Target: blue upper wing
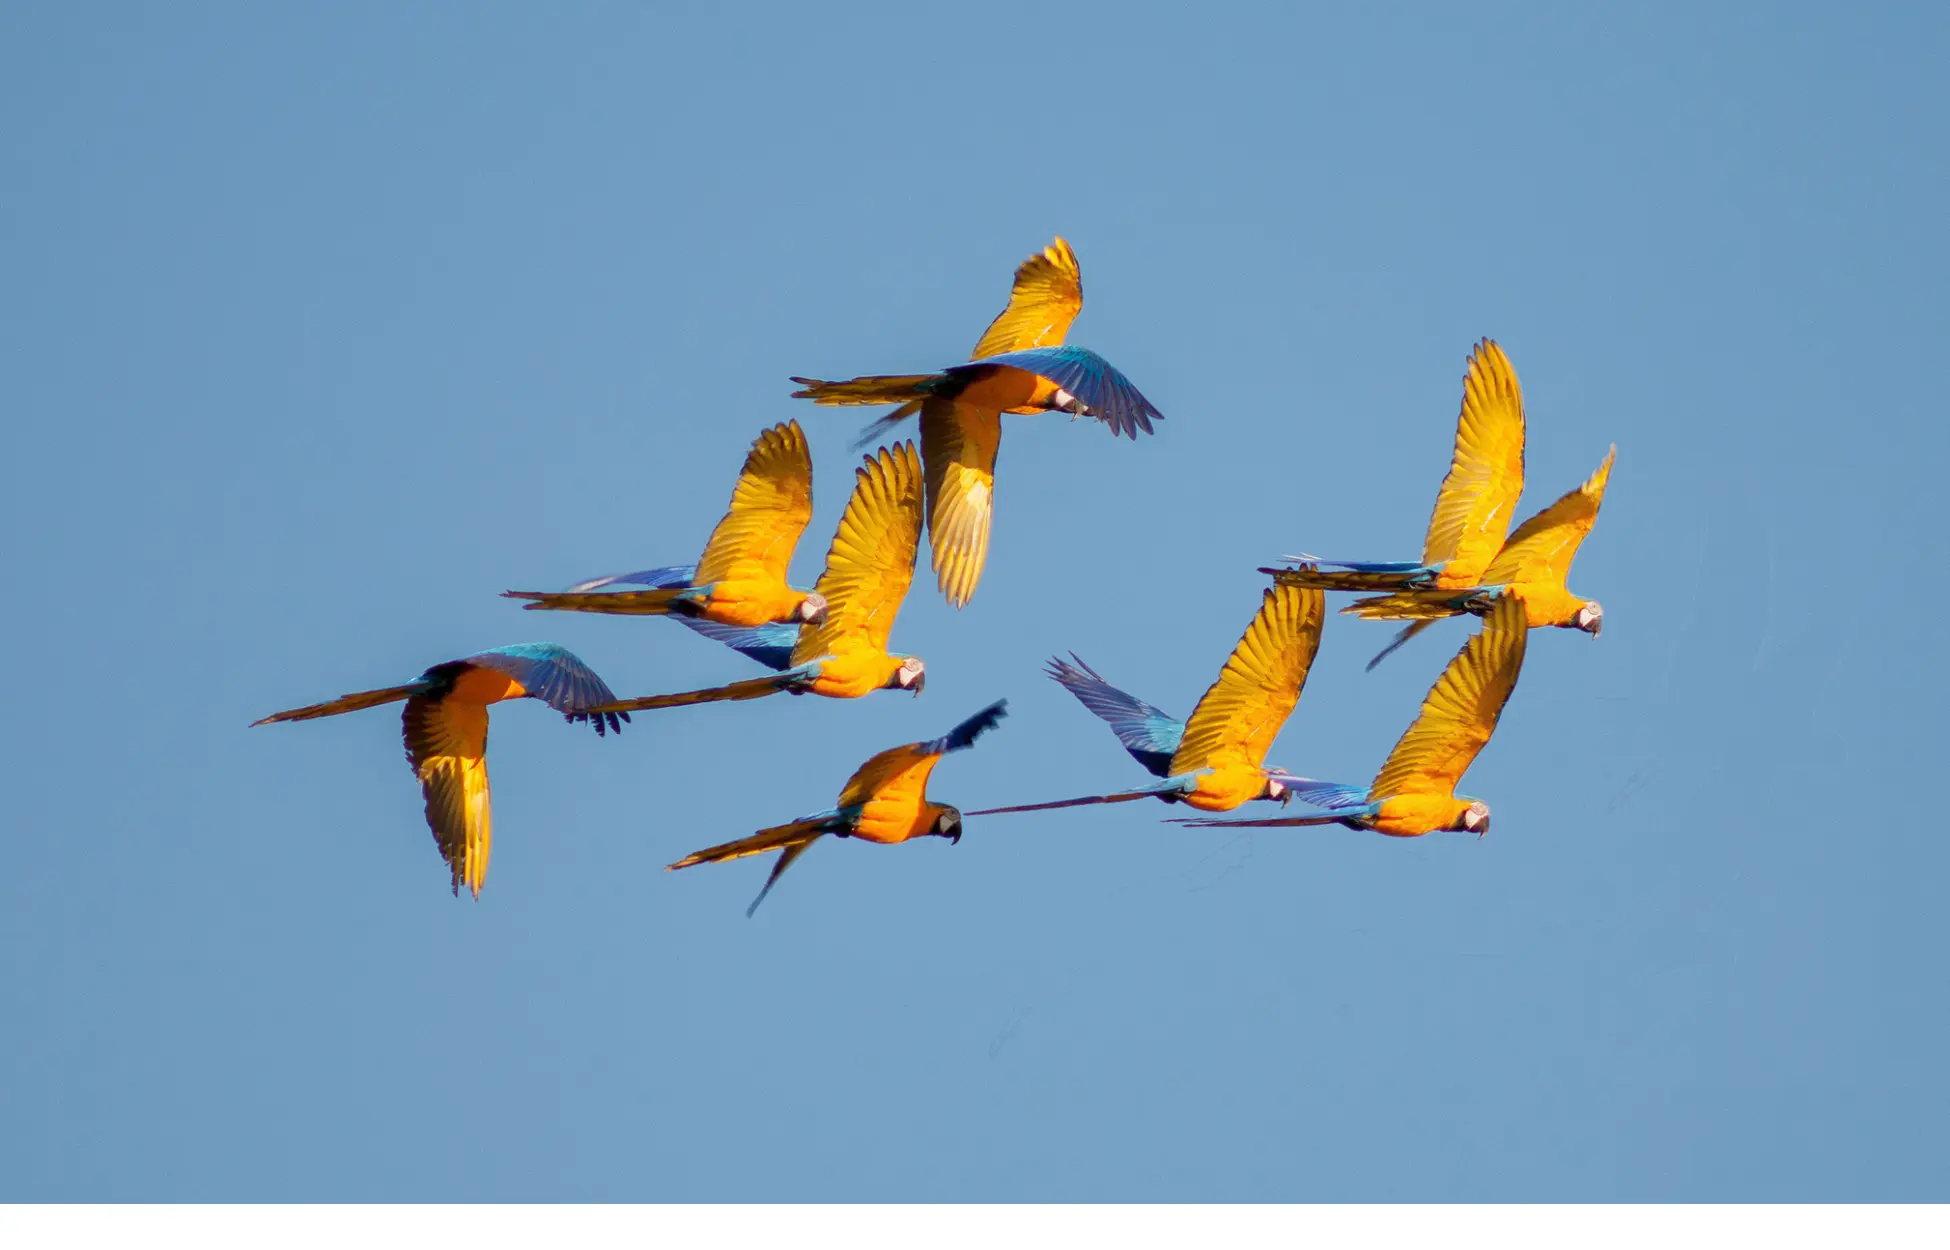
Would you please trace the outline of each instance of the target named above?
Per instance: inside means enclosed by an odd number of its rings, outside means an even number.
[[[1007,699],[998,701],[959,724],[942,737],[932,741],[918,744],[917,749],[921,755],[941,755],[972,746],[980,735],[992,728],[1006,715]]]
[[[1127,751],[1152,774],[1161,777],[1169,776],[1169,767],[1181,741],[1185,723],[1108,684],[1072,652],[1073,664],[1058,657],[1050,661],[1047,673],[1077,697],[1087,709],[1109,724]]]
[[[1368,792],[1366,787],[1300,778],[1281,777],[1282,784],[1305,802],[1316,807],[1329,810],[1343,810],[1366,806],[1368,801]]]
[[[531,696],[542,700],[572,721],[589,720],[601,736],[606,728],[620,732],[619,715],[591,716],[585,709],[616,701],[616,697],[603,680],[574,654],[556,643],[541,642],[510,645],[466,657],[462,662],[503,672],[521,683]],[[626,712],[620,720],[629,720]]]
[[[798,636],[799,626],[795,623],[773,623],[754,628],[730,626],[685,616],[672,616],[665,619],[675,620],[707,638],[732,648],[774,671],[783,671],[791,666],[790,656]],[[691,585],[698,566],[691,564],[650,569],[595,578],[568,588],[568,593],[584,593],[613,585],[638,585],[656,589],[673,589]]]
[[[585,593],[613,585],[639,585],[654,589],[672,589],[690,586],[698,565],[690,564],[651,569],[605,576],[588,580],[567,588],[567,593]]]
[[[1008,366],[1045,377],[1073,395],[1090,410],[1090,414],[1109,424],[1114,433],[1136,438],[1139,432],[1152,433],[1152,420],[1163,420],[1163,414],[1118,370],[1095,352],[1077,346],[1035,348],[999,354],[945,370],[948,375],[995,366]]]
[[[675,620],[703,636],[732,648],[772,670],[782,672],[792,666],[791,655],[798,638],[800,626],[794,623],[770,623],[756,627],[736,627],[701,619],[681,616],[664,618]]]

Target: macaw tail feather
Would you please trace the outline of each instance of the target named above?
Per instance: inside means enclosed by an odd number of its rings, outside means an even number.
[[[781,852],[760,892],[747,909],[747,919],[751,917],[787,868],[823,834],[844,831],[848,826],[848,820],[839,813],[829,812],[759,831],[748,837],[693,853],[667,867],[667,871],[708,863],[721,862],[775,850]]]
[[[592,713],[616,713],[653,710],[720,701],[750,700],[793,689],[804,681],[804,674],[789,670],[780,674],[738,682],[715,688],[665,695],[648,696],[606,704],[590,709]]]
[[[1382,661],[1412,638],[1435,623],[1436,618],[1414,620],[1398,633],[1395,638],[1366,664],[1366,671],[1373,671]]]
[[[1370,593],[1402,590],[1426,581],[1433,573],[1420,565],[1394,565],[1376,564],[1371,566],[1350,565],[1330,570],[1306,567],[1286,569],[1263,567],[1258,571],[1273,576],[1278,584],[1337,591]]]
[[[941,374],[924,375],[868,376],[836,381],[796,377],[789,379],[805,388],[793,393],[792,397],[810,399],[823,406],[854,406],[896,403],[912,406],[896,416],[904,416],[918,409],[918,403],[930,394],[927,384],[939,382]]]
[[[694,588],[688,586],[674,589],[583,593],[505,591],[503,597],[529,601],[522,605],[528,610],[563,610],[626,615],[663,615],[682,611],[695,597]]]
[[[344,695],[335,700],[277,713],[253,722],[251,727],[270,723],[305,720],[351,712],[407,699],[428,689],[428,683],[423,680],[401,686]]]
[[[965,812],[963,816],[968,817],[1036,811],[1078,806],[1126,802],[1160,795],[1158,789],[1137,791],[1079,798],[1035,804],[1013,806]]]
[[[1341,610],[1342,614],[1372,619],[1418,621],[1431,621],[1459,614],[1466,610],[1460,602],[1467,597],[1466,593],[1447,590],[1419,591],[1412,589],[1402,589],[1395,592],[1357,600]]]
[[[1189,827],[1212,828],[1253,828],[1314,826],[1340,823],[1344,824],[1362,815],[1367,814],[1366,810],[1340,812],[1317,815],[1270,818],[1230,819],[1193,818],[1189,817],[1169,818],[1168,823]]]

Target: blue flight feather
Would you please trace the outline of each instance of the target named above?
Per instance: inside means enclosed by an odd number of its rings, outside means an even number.
[[[1282,784],[1294,794],[1309,805],[1327,810],[1340,811],[1367,805],[1368,792],[1366,787],[1308,779],[1282,777]]]
[[[1163,416],[1124,374],[1095,352],[1080,347],[1064,346],[1034,348],[998,354],[942,371],[949,376],[965,375],[973,371],[1001,366],[1016,368],[1048,379],[1078,399],[1092,415],[1108,424],[1114,433],[1136,438],[1139,432],[1153,433],[1152,420],[1163,420]]]
[[[460,663],[497,670],[519,681],[530,696],[541,699],[572,722],[588,720],[600,736],[607,730],[620,732],[619,720],[628,721],[628,714],[592,716],[585,709],[617,701],[615,695],[597,674],[568,649],[549,641],[508,645],[465,657]]]
[[[1072,651],[1073,664],[1054,656],[1049,663],[1047,674],[1068,689],[1087,709],[1107,723],[1131,756],[1156,777],[1166,777],[1185,730],[1185,723],[1107,683]]]
[[[791,666],[790,656],[798,637],[799,625],[795,623],[771,623],[756,627],[738,627],[687,616],[676,615],[669,617],[704,637],[728,647],[775,671],[783,671]],[[584,593],[613,585],[639,585],[654,589],[676,589],[691,585],[698,566],[691,564],[657,568],[594,578],[568,588],[568,593]]]
[[[921,755],[941,755],[970,747],[984,732],[995,727],[1006,715],[1007,700],[998,701],[959,724],[942,737],[919,745],[918,749]]]

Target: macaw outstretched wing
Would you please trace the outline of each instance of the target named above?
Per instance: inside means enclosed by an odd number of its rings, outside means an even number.
[[[402,734],[407,757],[422,785],[426,818],[442,857],[449,866],[455,895],[464,883],[477,898],[485,878],[492,842],[490,789],[485,757],[489,714],[486,705],[417,694],[408,700],[402,716]]]
[[[823,621],[802,626],[792,657],[795,666],[863,645],[884,653],[895,618],[911,584],[922,519],[923,481],[919,460],[912,442],[903,442],[881,450],[856,471],[856,483],[828,553],[824,569],[815,588],[828,602]]]
[[[1081,701],[1087,709],[1108,724],[1128,753],[1150,772],[1162,778],[1170,775],[1172,758],[1180,747],[1185,730],[1185,723],[1107,683],[1072,651],[1071,662],[1053,656],[1046,671]]]
[[[1529,582],[1547,582],[1563,587],[1578,549],[1595,522],[1615,459],[1616,448],[1613,444],[1601,466],[1583,483],[1522,524],[1509,538],[1483,575],[1483,584],[1489,586]]]
[[[1528,625],[1526,607],[1518,595],[1505,591],[1492,606],[1482,630],[1470,638],[1425,697],[1416,720],[1397,743],[1369,790],[1370,797],[1377,801],[1406,793],[1453,796],[1456,784],[1490,738],[1517,681],[1526,648]]]
[[[1052,244],[1017,267],[1007,308],[987,328],[970,359],[980,359],[1011,351],[1062,344],[1083,303],[1080,268],[1071,246],[1059,236]]]
[[[1169,767],[1173,776],[1193,773],[1204,768],[1238,764],[1258,768],[1298,699],[1319,645],[1324,609],[1324,593],[1316,589],[1281,583],[1262,592],[1262,604],[1221,671],[1186,723],[1184,737]]]
[[[1091,414],[1109,425],[1114,433],[1136,438],[1139,432],[1153,433],[1152,422],[1164,417],[1128,378],[1097,353],[1081,347],[1060,346],[1035,348],[1003,353],[943,371],[951,376],[994,366],[1006,366],[1049,379],[1081,402]]]
[[[1438,493],[1424,545],[1423,565],[1442,567],[1446,585],[1474,584],[1502,545],[1524,485],[1525,424],[1521,388],[1507,356],[1495,342],[1486,338],[1477,345],[1469,360],[1451,464]]]
[[[597,714],[592,709],[615,702],[615,695],[595,672],[570,651],[552,642],[513,644],[466,657],[460,662],[498,670],[520,682],[530,696],[541,699],[572,722],[589,721],[600,736],[607,730],[621,732],[618,714]],[[623,722],[629,719],[626,714],[619,717]]]
[[[938,397],[926,401],[921,408],[920,441],[926,479],[926,511],[932,551],[932,563],[941,591],[956,608],[966,606],[983,573],[990,538],[994,476],[1001,431],[1001,412]]]
[[[758,575],[778,583],[786,583],[789,560],[812,514],[812,462],[806,437],[795,420],[766,429],[751,445],[727,512],[712,533],[698,563],[697,584],[709,584],[737,577]]]
[[[978,738],[1006,717],[1006,700],[1001,700],[973,715],[936,740],[902,745],[878,753],[859,767],[849,779],[838,800],[840,809],[859,808],[876,799],[920,801],[934,766],[946,754],[971,747]]]

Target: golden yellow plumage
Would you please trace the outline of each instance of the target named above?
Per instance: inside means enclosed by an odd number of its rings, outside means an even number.
[[[423,787],[426,817],[442,856],[450,868],[455,892],[464,884],[477,899],[483,885],[491,851],[492,833],[490,787],[485,761],[488,721],[487,704],[417,695],[407,700],[403,718],[403,737],[408,757]]]
[[[1052,244],[1017,267],[1008,304],[983,334],[970,359],[979,359],[1007,352],[1062,344],[1083,303],[1079,264],[1069,244],[1058,235]]]
[[[1260,608],[1226,662],[1219,676],[1195,707],[1170,766],[1172,776],[1188,774],[1204,768],[1247,768],[1257,774],[1273,741],[1294,708],[1319,645],[1325,598],[1322,591],[1282,584],[1264,591]]]
[[[1001,431],[1001,412],[947,400],[928,400],[921,409],[921,452],[926,471],[928,527],[931,541],[932,563],[941,591],[957,609],[969,602],[984,569],[990,538],[995,467]]]
[[[747,457],[727,511],[708,539],[694,580],[701,585],[722,581],[766,579],[784,585],[793,551],[812,514],[812,462],[807,440],[796,420],[772,427],[760,434]]]
[[[1525,424],[1521,389],[1513,367],[1502,349],[1493,340],[1483,339],[1470,357],[1451,465],[1440,488],[1425,541],[1422,564],[1443,566],[1434,584],[1445,587],[1473,587],[1502,544],[1524,484]]]
[[[1395,746],[1370,787],[1370,799],[1377,801],[1403,795],[1453,796],[1458,781],[1491,736],[1519,676],[1529,631],[1521,596],[1504,593],[1489,612],[1482,630],[1468,641],[1426,696],[1416,719]]]
[[[1522,524],[1509,538],[1482,577],[1486,585],[1521,585],[1538,582],[1563,588],[1577,550],[1594,525],[1617,453],[1613,444],[1601,466],[1585,482]]]
[[[864,650],[884,656],[891,629],[911,582],[922,517],[923,480],[919,458],[911,441],[881,450],[856,472],[856,485],[834,537],[816,590],[828,604],[823,622],[802,627],[790,661],[795,665]]]

